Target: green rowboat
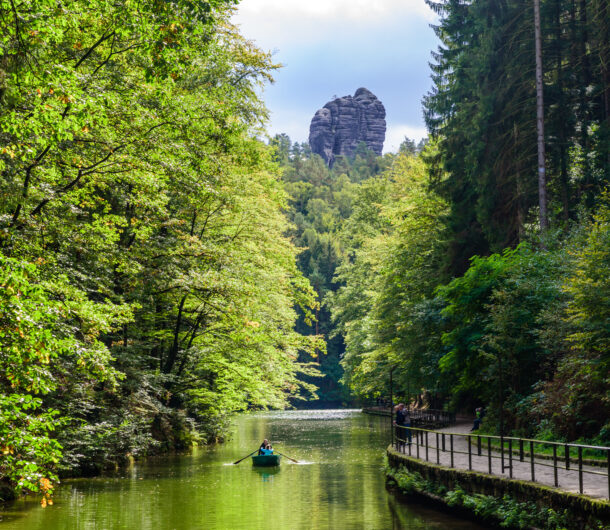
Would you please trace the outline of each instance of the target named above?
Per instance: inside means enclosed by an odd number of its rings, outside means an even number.
[[[280,454],[273,454],[271,455],[262,455],[252,456],[252,460],[253,466],[267,467],[274,466],[280,466]]]

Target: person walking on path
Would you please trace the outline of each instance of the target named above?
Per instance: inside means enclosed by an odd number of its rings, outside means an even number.
[[[481,424],[484,415],[483,408],[479,407],[475,409],[475,417],[473,426],[470,432],[478,430]]]
[[[403,429],[405,434],[405,437],[407,440],[408,445],[411,445],[412,441],[412,436],[410,427],[411,427],[412,422],[410,412],[410,410],[405,406],[403,410],[404,416],[404,423],[405,429]]]
[[[395,419],[394,423],[396,427],[396,435],[399,446],[404,446],[406,440],[408,439],[408,443],[411,444],[411,432],[409,428],[411,425],[411,420],[410,413],[403,403],[399,403],[395,408]]]

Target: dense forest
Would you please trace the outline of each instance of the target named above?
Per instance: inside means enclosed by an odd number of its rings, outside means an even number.
[[[540,230],[533,1],[428,1],[441,20],[434,28],[442,44],[433,55],[433,90],[424,98],[424,110],[431,142],[418,157],[404,152],[380,175],[364,182],[355,193],[351,215],[344,225],[344,240],[351,240],[347,258],[337,268],[338,291],[328,299],[333,321],[345,340],[344,379],[358,394],[387,396],[389,371],[394,368],[400,394],[412,398],[425,394],[429,403],[466,411],[482,405],[488,408],[486,429],[529,435],[564,440],[585,439],[607,444],[610,440],[610,197],[605,190],[610,180],[610,17],[607,1],[541,1],[546,170],[549,228]]]
[[[303,335],[321,335],[325,338],[326,348],[325,352],[302,352],[301,361],[318,363],[322,377],[304,377],[305,381],[315,384],[318,388],[316,404],[339,405],[349,403],[352,399],[347,385],[342,384],[343,370],[339,363],[344,354],[343,335],[332,320],[329,300],[341,284],[336,275],[338,266],[345,261],[349,245],[344,239],[344,225],[352,214],[352,205],[360,183],[380,174],[391,162],[392,155],[378,157],[361,142],[353,157],[338,157],[331,170],[322,158],[312,152],[308,144],[292,143],[286,134],[275,136],[270,142],[276,151],[276,158],[280,166],[285,189],[289,198],[286,214],[291,224],[288,234],[299,250],[297,265],[316,292],[320,305],[314,312],[314,321],[309,323],[303,318],[298,319],[296,329]]]
[[[298,319],[296,329],[303,335],[321,335],[325,340],[325,351],[301,352],[301,362],[318,364],[320,374],[302,378],[307,382],[313,384],[318,388],[316,406],[353,404],[360,397],[371,397],[366,393],[352,392],[344,377],[342,362],[345,352],[344,333],[332,315],[332,300],[344,282],[338,274],[339,267],[351,259],[355,247],[353,239],[354,206],[358,195],[369,180],[378,177],[391,167],[397,154],[389,153],[379,157],[369,150],[364,142],[360,143],[352,157],[338,156],[330,169],[322,158],[312,152],[308,143],[292,143],[288,135],[280,134],[272,138],[270,144],[274,147],[276,159],[281,169],[285,190],[289,198],[285,212],[291,224],[288,234],[299,250],[297,266],[313,287],[320,302],[319,307],[315,309],[313,321],[308,322],[303,318]],[[400,153],[415,154],[423,149],[426,143],[424,139],[418,144],[406,138],[400,147]]]
[[[296,375],[318,369],[298,362],[298,355],[324,349],[317,337],[294,332],[297,313],[307,322],[318,307],[314,292],[296,267],[296,249],[287,236],[289,226],[283,211],[287,200],[271,148],[256,139],[266,112],[256,93],[259,84],[270,79],[275,66],[269,57],[240,36],[228,20],[232,12],[228,1],[120,2],[1,1],[0,6],[0,343],[0,481],[7,491],[51,490],[59,473],[87,473],[159,450],[188,447],[195,441],[209,442],[225,435],[228,414],[249,407],[281,407],[303,391],[309,396],[314,389]]]
[[[440,18],[434,29],[442,43],[431,59],[433,88],[423,101],[430,138],[418,144],[406,138],[398,152],[377,157],[362,144],[352,158],[339,158],[330,170],[320,157],[281,134],[265,142],[266,111],[258,92],[279,66],[230,25],[233,0],[111,1],[0,0],[0,468],[0,499],[21,491],[42,491],[46,503],[60,474],[92,473],[144,455],[216,441],[226,435],[229,414],[249,408],[281,408],[303,398],[343,404],[354,397],[387,397],[390,369],[399,396],[458,411],[486,406],[485,429],[564,440],[610,441],[610,194],[610,17],[607,0],[541,0],[548,229],[540,226],[533,1],[428,1]]]

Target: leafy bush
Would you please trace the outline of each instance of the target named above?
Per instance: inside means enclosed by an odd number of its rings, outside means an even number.
[[[73,367],[73,379],[84,382],[107,381],[112,385],[118,373],[110,367],[110,354],[103,344],[96,339],[98,333],[110,330],[114,323],[119,323],[129,314],[116,307],[113,319],[112,306],[103,308],[84,299],[81,294],[60,281],[50,285],[41,281],[35,265],[0,255],[0,337],[2,352],[0,359],[0,446],[2,457],[0,464],[0,479],[18,491],[44,492],[43,503],[47,502],[57,477],[56,472],[61,454],[61,446],[53,437],[53,432],[65,421],[58,418],[59,412],[43,404],[43,397],[55,392],[66,377],[67,367]],[[79,322],[89,336],[75,336],[71,331],[75,321]]]

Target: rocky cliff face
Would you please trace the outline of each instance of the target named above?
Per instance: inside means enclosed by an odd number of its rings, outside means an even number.
[[[360,142],[365,142],[369,149],[381,156],[386,133],[385,110],[383,105],[374,94],[365,88],[359,88],[354,95],[338,98],[326,104],[322,109],[318,110],[313,118],[310,126],[309,143],[313,152],[320,155],[330,167],[338,155],[352,156],[356,148]]]

